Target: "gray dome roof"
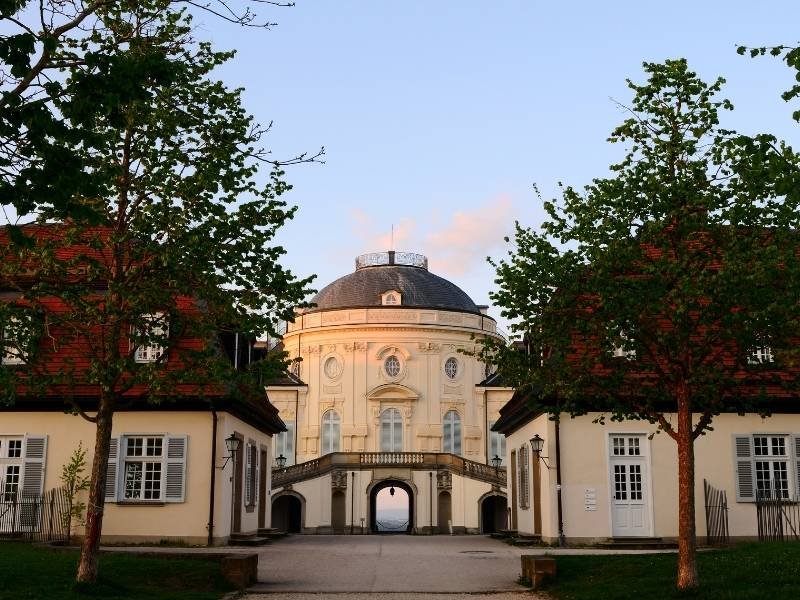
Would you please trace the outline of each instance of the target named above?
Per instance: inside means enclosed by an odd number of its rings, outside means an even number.
[[[359,307],[380,306],[382,301],[381,294],[391,290],[396,290],[402,294],[401,307],[416,307],[435,308],[480,314],[479,308],[465,292],[449,281],[427,271],[427,259],[421,255],[389,252],[362,256],[356,259],[356,271],[338,279],[321,290],[310,302],[316,305],[303,312],[314,312],[334,309]]]

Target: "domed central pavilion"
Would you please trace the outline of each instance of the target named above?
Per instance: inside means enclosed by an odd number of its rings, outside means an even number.
[[[504,457],[503,438],[489,429],[512,394],[470,354],[482,337],[498,335],[495,320],[455,284],[430,272],[424,255],[388,251],[358,256],[355,271],[324,287],[288,327],[282,343],[294,363],[291,376],[268,386],[267,392],[288,429],[275,438],[275,456],[281,458],[272,480],[272,524],[276,528],[313,533],[381,532],[376,513],[382,490],[402,490],[409,496],[406,531],[418,533],[487,532],[506,527],[505,471],[493,457]]]

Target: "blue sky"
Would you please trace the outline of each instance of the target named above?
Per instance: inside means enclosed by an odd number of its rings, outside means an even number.
[[[554,196],[558,180],[577,186],[605,173],[623,150],[604,141],[625,115],[612,100],[629,101],[625,78],[641,79],[641,62],[683,57],[707,80],[722,74],[729,81],[724,91],[737,107],[725,124],[745,132],[770,131],[799,145],[800,127],[790,120],[791,109],[778,95],[792,83],[792,73],[777,59],[752,60],[735,54],[736,43],[760,45],[797,42],[800,37],[800,2],[725,0],[654,2],[543,2],[531,0],[298,0],[294,8],[261,10],[277,26],[271,30],[242,30],[205,17],[197,36],[210,38],[218,48],[237,48],[238,56],[220,72],[228,84],[245,87],[245,104],[261,123],[275,121],[268,143],[278,159],[326,146],[326,164],[291,167],[286,178],[295,186],[286,199],[300,207],[295,220],[283,230],[280,241],[289,250],[285,261],[298,275],[317,274],[316,288],[352,270],[355,254],[387,249],[390,226],[396,224],[396,249],[427,253],[434,271],[461,285],[479,303],[487,303],[494,273],[483,258],[506,253],[503,235],[511,231],[515,218],[532,227],[540,224],[543,212],[531,186],[536,182],[546,197]]]

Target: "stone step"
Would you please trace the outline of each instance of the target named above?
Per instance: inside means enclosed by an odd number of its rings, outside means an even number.
[[[273,540],[280,539],[289,535],[287,532],[279,530],[275,528],[259,528],[257,534],[260,537],[264,537]]]
[[[613,537],[599,543],[597,547],[608,549],[643,550],[652,550],[673,549],[677,548],[677,542],[671,541],[666,541],[659,537]]]
[[[232,534],[228,543],[229,546],[242,546],[246,547],[255,546],[262,546],[270,543],[271,541],[268,537],[264,537],[253,534]]]

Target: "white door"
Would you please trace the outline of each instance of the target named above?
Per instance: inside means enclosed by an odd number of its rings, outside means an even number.
[[[649,502],[649,462],[646,454],[647,444],[643,435],[620,434],[611,434],[609,442],[610,493],[611,505],[612,537],[647,537],[652,535],[651,530]]]

